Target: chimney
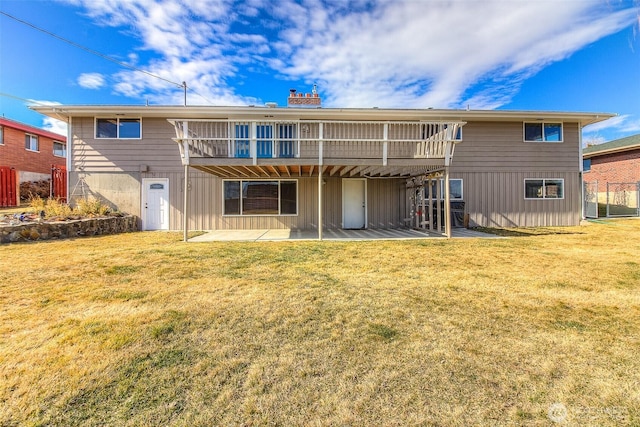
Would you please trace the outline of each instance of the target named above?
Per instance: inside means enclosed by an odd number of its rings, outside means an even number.
[[[287,107],[306,108],[321,108],[321,99],[317,92],[317,85],[313,84],[313,88],[311,93],[305,93],[299,92],[295,89],[290,89],[290,94],[287,103]]]

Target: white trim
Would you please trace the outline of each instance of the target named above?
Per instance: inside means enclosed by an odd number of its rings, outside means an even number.
[[[40,143],[39,136],[35,134],[31,133],[25,132],[25,139],[27,136],[35,138],[37,149],[35,150],[26,147],[26,139],[25,142],[25,149],[26,151],[39,153],[40,151]],[[30,148],[31,146],[31,139],[30,141]]]

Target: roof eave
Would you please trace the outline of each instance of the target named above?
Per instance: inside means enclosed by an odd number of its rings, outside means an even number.
[[[415,119],[473,121],[537,121],[554,120],[579,122],[583,127],[617,116],[611,113],[594,113],[547,111],[509,110],[466,110],[444,109],[393,109],[371,108],[306,108],[284,107],[274,108],[262,106],[148,106],[98,105],[57,105],[55,106],[30,106],[33,110],[50,117],[65,121],[74,116],[83,117],[114,115],[167,118],[227,118],[275,116],[288,119],[341,119],[350,118],[356,120],[396,120]]]

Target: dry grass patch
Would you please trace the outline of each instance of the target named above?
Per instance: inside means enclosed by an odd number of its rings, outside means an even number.
[[[565,425],[640,425],[640,293],[640,220],[561,229],[562,234],[527,230],[528,236],[494,239],[348,242],[181,243],[179,233],[140,233],[65,241],[3,246],[0,270],[0,425],[549,425],[548,409],[556,402],[566,407]]]

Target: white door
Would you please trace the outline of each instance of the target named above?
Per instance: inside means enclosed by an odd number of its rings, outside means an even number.
[[[142,226],[143,230],[169,230],[169,184],[168,179],[143,179],[142,215]]]
[[[343,208],[343,229],[361,229],[366,228],[367,217],[366,213],[367,209],[366,196],[366,179],[342,179],[342,190],[343,198],[342,202]]]

